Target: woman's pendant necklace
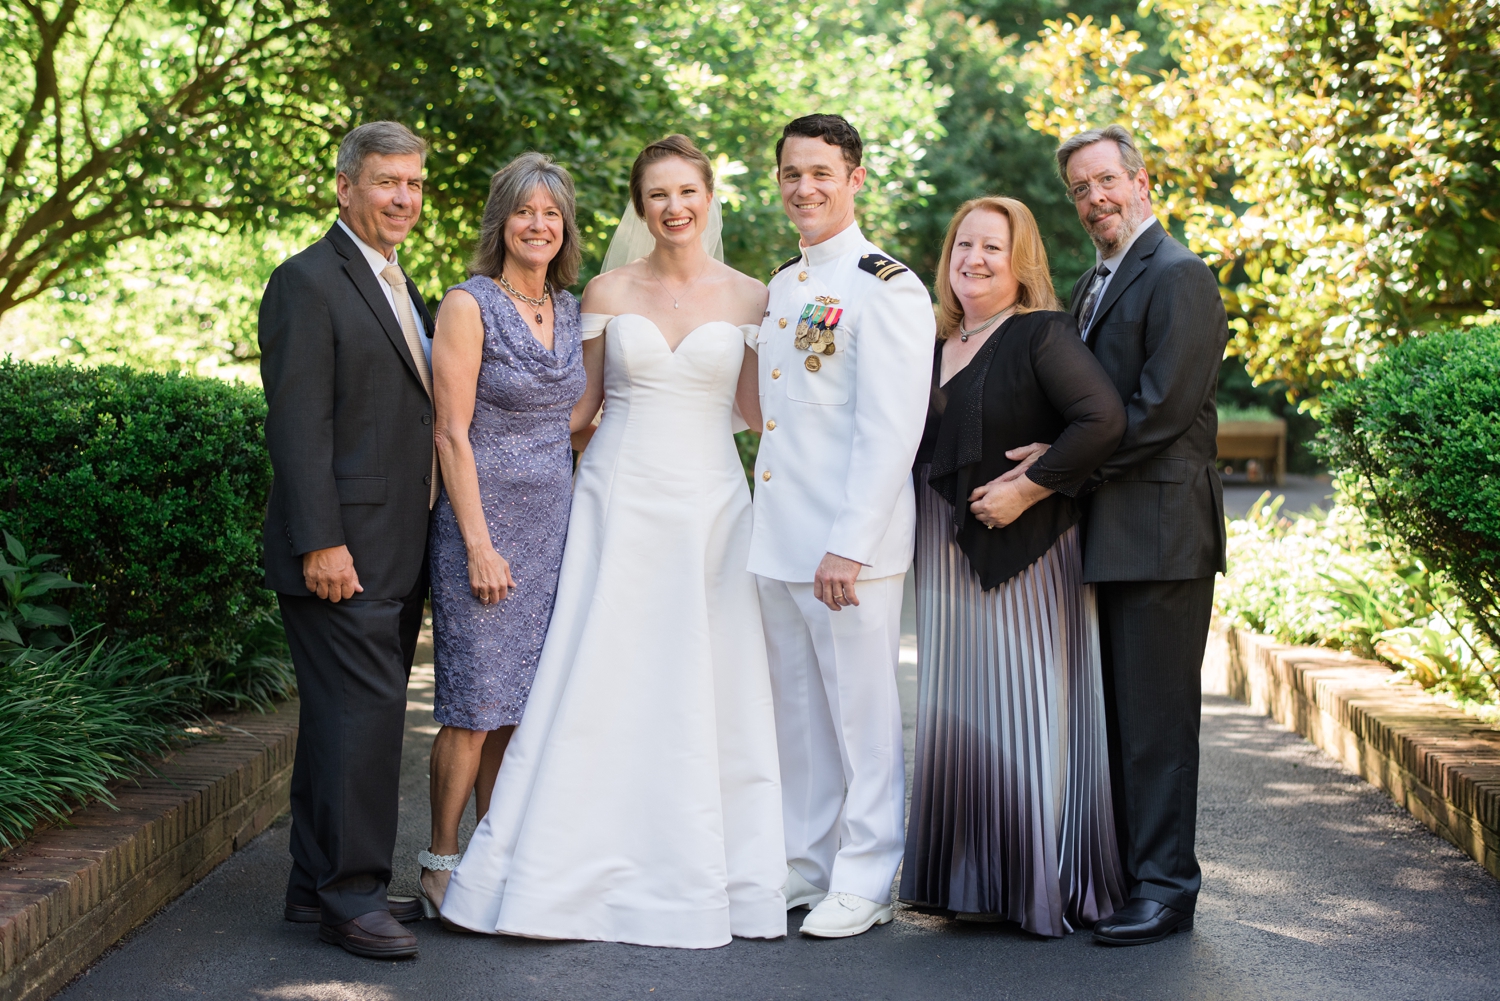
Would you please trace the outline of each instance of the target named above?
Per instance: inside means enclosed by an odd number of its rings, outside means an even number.
[[[983,331],[996,321],[1003,317],[1014,309],[1014,302],[972,329],[966,329],[960,323],[960,340],[965,343],[973,336]]]
[[[498,280],[502,287],[511,295],[524,301],[535,309],[535,321],[538,326],[543,326],[544,318],[540,308],[550,299],[550,288],[544,284],[544,291],[542,297],[532,297],[520,292],[512,286],[502,273]]]
[[[674,309],[680,308],[680,303],[679,299],[655,272],[648,259],[648,270],[652,276],[673,301]],[[688,282],[681,293],[684,297],[700,277],[706,269],[706,265],[695,277]]]

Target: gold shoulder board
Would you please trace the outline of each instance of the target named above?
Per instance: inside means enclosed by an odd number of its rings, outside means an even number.
[[[894,277],[909,270],[906,266],[879,253],[862,254],[859,263],[859,268],[874,275],[883,281],[888,281]]]
[[[773,277],[785,269],[801,260],[800,254],[791,258],[774,268],[770,273],[768,277]]]

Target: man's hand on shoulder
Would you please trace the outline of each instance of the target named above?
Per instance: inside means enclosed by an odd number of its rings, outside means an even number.
[[[815,573],[814,584],[814,596],[834,611],[839,611],[844,605],[859,605],[855,589],[855,583],[863,564],[826,552]]]
[[[344,544],[340,546],[311,551],[303,555],[304,585],[319,598],[335,602],[347,599],[363,591],[348,548]]]

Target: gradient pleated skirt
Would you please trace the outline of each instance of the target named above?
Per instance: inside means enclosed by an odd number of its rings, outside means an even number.
[[[1073,527],[1025,572],[986,592],[952,535],[952,507],[928,485],[925,467],[917,471],[916,589],[920,684],[913,791],[900,890],[900,899],[913,905],[1013,921],[1032,934],[1057,937],[1108,916],[1124,902],[1124,884],[1113,821],[1094,587],[1083,584],[1079,528]]]

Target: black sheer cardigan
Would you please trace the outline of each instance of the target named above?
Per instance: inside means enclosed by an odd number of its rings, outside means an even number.
[[[936,352],[928,422],[917,462],[930,462],[928,483],[953,506],[956,540],[987,591],[1011,579],[1040,558],[1082,515],[1077,495],[1097,468],[1112,454],[1127,427],[1124,408],[1117,390],[1079,335],[1075,318],[1064,312],[1038,311],[1010,317],[989,339],[967,366],[944,386],[939,386],[942,350]],[[1038,502],[1007,527],[989,529],[971,514],[967,498],[971,490],[992,480],[1018,465],[1003,453],[1034,442],[1049,443],[1051,448],[1025,475],[1056,492]]]

